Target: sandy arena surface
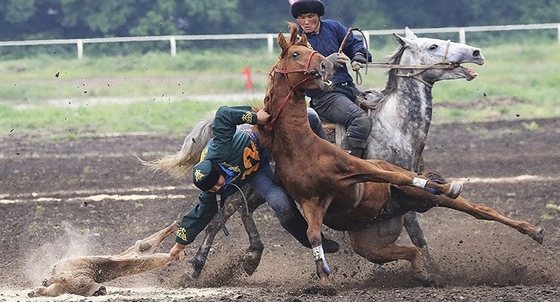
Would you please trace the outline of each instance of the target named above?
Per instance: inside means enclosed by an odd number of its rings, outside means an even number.
[[[71,256],[117,254],[141,239],[180,218],[192,207],[198,193],[188,179],[178,180],[148,171],[136,157],[154,159],[179,150],[184,137],[160,137],[149,135],[109,135],[50,140],[32,136],[19,136],[16,131],[0,141],[0,220],[4,225],[0,230],[2,260],[0,266],[0,301],[356,301],[560,301],[560,178],[558,171],[560,160],[560,121],[554,119],[520,120],[467,124],[433,125],[425,153],[426,167],[438,170],[447,177],[464,181],[465,185],[463,196],[472,201],[489,205],[511,218],[529,222],[546,228],[544,244],[540,245],[527,236],[496,222],[479,221],[465,214],[447,209],[433,209],[419,216],[434,258],[438,264],[437,287],[424,287],[410,276],[407,262],[398,262],[385,265],[379,270],[351,250],[347,234],[327,229],[325,234],[341,243],[341,251],[327,256],[336,293],[329,296],[317,294],[311,251],[298,245],[280,226],[270,209],[265,205],[256,210],[255,218],[266,247],[261,263],[252,277],[242,273],[237,258],[249,244],[238,214],[227,222],[231,236],[218,235],[205,269],[198,280],[181,285],[181,275],[191,268],[187,261],[177,262],[145,274],[122,278],[106,283],[108,295],[100,297],[65,295],[55,298],[27,298],[27,293],[42,282],[54,261]],[[194,255],[201,238],[187,248],[188,255]],[[172,245],[174,240],[168,237],[162,248],[165,253]],[[399,240],[402,244],[411,244],[404,233]]]

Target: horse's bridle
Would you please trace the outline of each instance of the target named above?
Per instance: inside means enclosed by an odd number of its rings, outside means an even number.
[[[365,67],[365,73],[367,76],[367,68],[370,66],[376,68],[404,69],[408,69],[419,70],[418,72],[412,73],[400,74],[396,74],[397,77],[404,77],[413,78],[421,82],[431,88],[434,86],[425,81],[420,75],[427,70],[434,69],[451,70],[455,68],[455,64],[447,61],[447,57],[451,42],[450,40],[447,40],[447,45],[443,60],[439,63],[427,65],[399,65],[384,63],[372,63],[362,64],[356,62],[352,63],[352,69],[356,71],[356,82],[359,86],[362,81],[362,77],[358,69]],[[361,33],[364,38],[363,40],[365,44],[366,42],[365,48],[368,49],[367,41],[363,32],[358,28],[349,28],[339,48],[339,53],[341,52],[348,37],[352,31],[357,31]],[[359,68],[354,68],[354,64],[358,66]]]
[[[315,51],[312,51],[308,59],[304,69],[283,69],[276,67],[273,72],[277,73],[284,74],[286,80],[289,84],[288,74],[297,73],[302,73],[306,75],[306,77],[295,85],[291,87],[289,92],[284,99],[277,113],[269,123],[265,125],[265,130],[272,131],[274,123],[283,110],[287,104],[290,97],[297,87],[307,81],[315,78],[319,76],[315,70],[311,70],[309,69],[313,56],[319,52]]]
[[[400,74],[398,73],[394,75],[398,77],[403,77],[412,78],[421,82],[432,89],[434,85],[427,82],[421,77],[421,74],[428,70],[432,69],[453,70],[457,65],[447,60],[447,56],[450,48],[451,41],[447,39],[447,44],[444,56],[441,62],[433,64],[427,65],[403,65],[383,63],[366,63],[368,64],[355,63],[361,68],[366,67],[370,66],[376,68],[403,69],[408,69],[419,70],[416,72],[412,73]],[[356,77],[361,79],[361,74],[359,74],[359,70],[356,70]]]
[[[307,80],[311,77],[313,78],[317,76],[315,73],[317,71],[313,70],[309,70],[309,67],[311,63],[311,61],[314,55],[318,53],[318,52],[313,50],[308,59],[304,69],[295,69],[289,70],[285,69],[281,69],[277,67],[274,70],[275,72],[283,74],[287,77],[288,74],[293,73],[299,73],[308,74],[308,77],[303,81],[297,84],[296,86]]]

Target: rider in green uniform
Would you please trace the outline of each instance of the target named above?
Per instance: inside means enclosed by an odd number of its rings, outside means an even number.
[[[230,107],[221,106],[216,113],[213,126],[214,135],[202,152],[200,162],[193,167],[193,182],[201,191],[198,197],[198,204],[184,216],[177,232],[176,243],[170,252],[171,257],[178,258],[179,254],[206,226],[218,211],[218,194],[222,202],[238,190],[235,186],[240,187],[248,183],[262,196],[274,211],[282,226],[304,246],[311,248],[306,232],[308,225],[293,200],[282,187],[273,182],[273,172],[270,165],[271,157],[270,152],[260,145],[257,134],[252,131],[250,127],[236,127],[243,124],[266,124],[271,116],[263,110],[256,113],[251,111],[251,106]],[[324,252],[334,253],[339,249],[339,245],[334,241],[324,238],[323,243]],[[312,128],[321,128],[320,121],[316,113],[310,111],[309,115]]]

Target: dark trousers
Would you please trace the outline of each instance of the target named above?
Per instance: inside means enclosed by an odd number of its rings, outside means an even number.
[[[318,113],[320,117],[344,126],[347,130],[347,137],[352,147],[365,149],[367,146],[367,139],[371,130],[371,123],[365,111],[354,102],[356,98],[358,91],[352,82],[345,84],[337,84],[333,91],[325,92],[311,98],[311,107]]]

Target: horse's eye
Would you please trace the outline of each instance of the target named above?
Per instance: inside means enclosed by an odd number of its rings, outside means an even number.
[[[295,59],[297,59],[299,57],[299,53],[297,52],[293,52],[292,54],[292,58]]]
[[[429,50],[436,50],[438,47],[438,45],[436,44],[432,44],[429,48]]]

